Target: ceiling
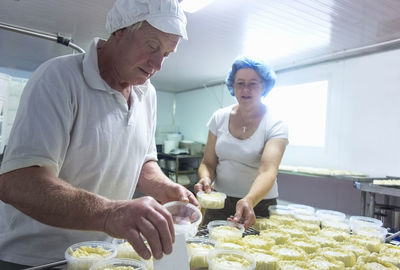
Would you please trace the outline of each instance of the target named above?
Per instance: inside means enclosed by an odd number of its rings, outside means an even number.
[[[226,76],[234,57],[242,54],[256,55],[270,62],[272,66],[279,70],[317,61],[345,55],[350,52],[361,51],[356,48],[378,48],[374,44],[385,44],[380,49],[400,48],[400,0],[395,0],[217,0],[195,13],[187,13],[189,41],[181,41],[177,53],[171,55],[164,63],[162,69],[151,79],[157,90],[179,92],[222,82]],[[115,1],[109,0],[0,0],[0,22],[54,34],[59,33],[72,37],[72,42],[86,50],[94,36],[108,38],[105,28],[105,16]],[[56,56],[71,53],[72,49],[50,41],[17,33],[0,28],[0,67],[4,67],[32,71],[43,61]]]

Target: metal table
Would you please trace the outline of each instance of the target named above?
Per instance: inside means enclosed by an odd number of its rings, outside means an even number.
[[[387,186],[381,186],[368,182],[364,182],[354,181],[354,187],[361,191],[361,215],[370,217],[374,217],[375,205],[375,194],[381,194],[385,196],[385,201],[388,197],[386,196],[400,197],[400,188],[393,187]],[[367,195],[369,195],[369,201],[368,206],[366,202],[367,200]]]

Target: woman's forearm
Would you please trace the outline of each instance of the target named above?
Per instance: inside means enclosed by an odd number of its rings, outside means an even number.
[[[215,169],[211,169],[211,168],[202,162],[199,167],[198,171],[199,179],[205,178],[209,178],[212,181],[214,181],[215,177]]]
[[[259,174],[258,174],[249,191],[247,194],[244,198],[245,199],[249,201],[249,202],[253,207],[254,208],[259,202],[265,198],[270,191],[274,184],[276,180],[277,173],[273,172],[264,172]]]

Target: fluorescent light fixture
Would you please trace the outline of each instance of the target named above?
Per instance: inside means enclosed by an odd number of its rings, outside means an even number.
[[[199,10],[209,4],[215,0],[182,0],[180,3],[180,4],[184,11],[191,13],[193,13]]]

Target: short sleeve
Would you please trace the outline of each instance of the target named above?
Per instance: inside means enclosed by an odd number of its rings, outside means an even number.
[[[274,123],[267,131],[267,138],[270,139],[275,138],[279,138],[288,139],[289,133],[288,125],[284,122],[284,121],[280,120],[275,122]]]
[[[17,114],[10,136],[1,168],[0,173],[3,173],[22,168],[33,166],[48,166],[58,175],[60,168],[65,156],[70,139],[69,136],[73,118],[73,114],[69,95],[65,90],[65,86],[56,79],[57,74],[51,75],[51,65],[47,65],[46,67],[42,67],[36,75],[31,78],[23,92]]]
[[[207,124],[207,126],[210,132],[211,132],[215,135],[217,135],[217,124],[216,120],[217,121],[216,117],[217,111],[216,113],[215,111],[209,120]]]

